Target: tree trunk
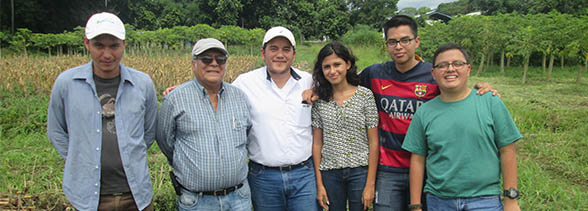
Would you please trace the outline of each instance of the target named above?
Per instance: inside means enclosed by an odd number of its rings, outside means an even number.
[[[477,77],[479,76],[484,66],[485,60],[484,61],[485,57],[485,54],[482,54],[480,61],[479,67],[477,71],[476,76]]]
[[[543,71],[545,74],[546,70],[546,62],[547,54],[544,53],[543,56],[542,63]]]
[[[502,73],[504,73],[504,63],[505,51],[503,48],[501,52],[500,64],[500,68]]]
[[[563,70],[565,66],[565,58],[562,54],[561,59],[561,69]]]
[[[552,52],[551,51],[549,62],[549,66],[547,74],[547,80],[550,80],[551,79],[551,75],[553,70],[554,61],[555,57],[555,54]]]
[[[487,54],[486,59],[487,57],[486,61],[486,65],[484,67],[483,71],[485,71],[489,69],[487,68],[491,65],[492,55],[490,51],[488,51]]]
[[[526,77],[528,69],[529,62],[530,58],[530,55],[526,56],[525,55],[524,68],[523,76],[522,80],[522,84],[525,84],[526,82]]]
[[[511,59],[511,57],[507,57],[507,62],[506,66],[509,67],[510,67]]]

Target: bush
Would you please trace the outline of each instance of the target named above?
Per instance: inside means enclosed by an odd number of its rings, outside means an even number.
[[[366,25],[363,25],[359,24],[354,27],[349,31],[345,33],[341,39],[344,43],[348,44],[359,45],[377,45],[382,43],[383,41],[383,34],[373,29]]]

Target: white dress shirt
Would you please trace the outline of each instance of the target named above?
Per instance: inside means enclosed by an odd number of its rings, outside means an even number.
[[[311,106],[302,103],[302,92],[312,86],[312,75],[291,67],[291,76],[284,86],[280,89],[270,77],[265,67],[262,67],[240,75],[235,80],[233,84],[242,90],[246,94],[252,108],[251,114],[252,126],[248,136],[248,152],[250,160],[270,167],[286,166],[300,163],[310,158],[312,151]]]

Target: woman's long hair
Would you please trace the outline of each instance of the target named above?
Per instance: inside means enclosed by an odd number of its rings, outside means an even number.
[[[346,79],[349,84],[356,86],[358,86],[359,82],[359,78],[356,72],[357,71],[356,62],[357,58],[352,54],[351,50],[346,47],[341,43],[336,41],[333,41],[324,46],[319,52],[316,60],[314,65],[313,74],[313,92],[319,95],[319,99],[327,101],[331,99],[333,94],[333,88],[329,81],[325,77],[323,73],[322,67],[322,63],[325,58],[333,54],[342,59],[346,62],[351,64],[351,67],[347,70],[346,75]]]

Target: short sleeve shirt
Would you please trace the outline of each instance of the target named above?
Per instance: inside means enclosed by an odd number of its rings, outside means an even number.
[[[470,95],[464,99],[456,102],[444,102],[437,97],[424,104],[416,113],[409,127],[403,146],[406,150],[426,157],[426,169],[427,177],[424,192],[431,193],[439,197],[449,198],[460,197],[474,197],[488,195],[500,195],[500,160],[499,149],[518,140],[522,137],[503,102],[499,98],[488,93],[480,96],[475,94],[476,90],[472,89]]]
[[[321,153],[322,157],[320,166],[320,170],[324,170],[346,168],[350,168],[368,165],[369,157],[369,143],[367,137],[367,129],[378,127],[378,113],[373,94],[370,90],[359,85],[354,95],[339,107],[336,101],[332,100],[328,101],[320,100],[313,104],[312,111],[312,124],[313,128],[320,128],[323,132],[323,145]]]

